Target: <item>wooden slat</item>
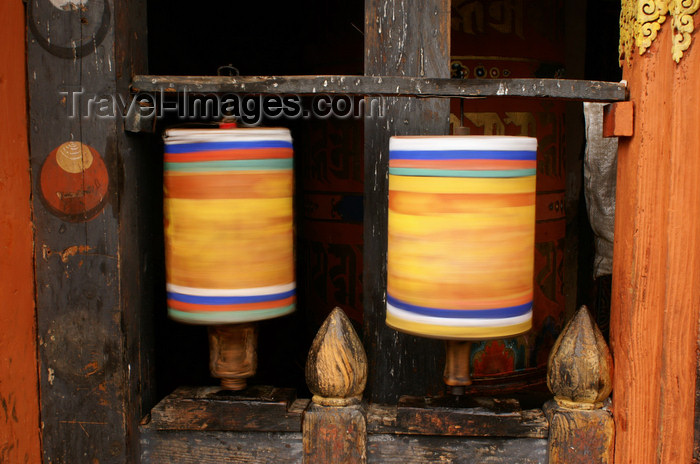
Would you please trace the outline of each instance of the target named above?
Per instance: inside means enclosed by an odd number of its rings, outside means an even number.
[[[114,146],[107,145],[114,153],[115,185],[118,199],[119,291],[120,329],[123,335],[122,367],[125,371],[123,393],[126,399],[126,442],[131,453],[126,462],[136,459],[139,420],[155,405],[156,344],[160,342],[154,335],[154,313],[159,309],[164,310],[162,290],[163,269],[162,246],[163,225],[161,212],[162,204],[162,183],[158,181],[162,172],[162,158],[153,155],[153,140],[125,133],[120,120],[116,119],[113,124],[114,137],[103,134],[108,140],[113,139]],[[147,41],[146,0],[121,0],[114,3],[114,84],[119,95],[127,93],[132,75],[146,71],[148,66]]]
[[[440,437],[424,436],[369,435],[367,463],[396,464],[417,464],[448,463],[463,464],[480,463],[503,464],[509,463],[516,464],[547,464],[547,439],[539,439],[516,438],[508,439]]]
[[[548,434],[548,423],[542,409],[522,410],[516,400],[495,400],[491,398],[481,398],[474,400],[463,398],[461,403],[452,399],[443,400],[418,397],[403,397],[397,406],[370,405],[368,411],[368,428],[371,433],[384,433],[476,437],[501,437],[546,438]]]
[[[445,76],[425,77],[407,75],[391,75],[393,70],[387,68],[385,76],[341,76],[337,75],[319,76],[250,76],[240,77],[218,76],[170,76],[138,75],[134,77],[131,89],[135,92],[162,92],[170,93],[187,91],[193,93],[290,94],[322,94],[451,97],[476,97],[499,96],[543,98],[590,101],[621,101],[625,99],[626,88],[624,84],[610,82],[560,79],[451,79]],[[389,21],[380,17],[380,21]],[[396,54],[402,53],[396,48]]]
[[[205,431],[195,433],[183,431],[160,432],[144,425],[141,429],[141,464],[209,464],[262,463],[289,464],[302,462],[302,433],[244,433]]]
[[[158,431],[145,425],[141,430],[141,463],[146,464],[207,464],[260,462],[280,464],[302,463],[302,437],[300,433],[243,433],[207,431],[199,432],[174,431],[168,432]],[[475,438],[420,436],[400,436],[388,434],[377,434],[368,436],[367,463],[388,464],[428,464],[438,462],[445,463],[546,464],[547,440],[536,438]]]
[[[251,387],[241,393],[221,392],[221,387],[181,387],[157,404],[151,411],[151,427],[158,430],[210,430],[272,432],[301,432],[302,414],[310,400],[296,400],[296,392],[292,389],[282,389],[270,387]]]
[[[364,340],[368,357],[369,373],[366,395],[372,403],[396,403],[400,395],[420,395],[435,394],[443,391],[441,365],[444,361],[443,342],[403,334],[387,327],[385,323],[386,299],[386,281],[389,137],[393,135],[434,135],[447,134],[449,129],[449,100],[386,97],[385,118],[365,118],[364,206],[364,265],[363,272]],[[395,75],[446,78],[449,72],[449,48],[450,2],[446,0],[433,0],[422,2],[395,2],[388,0],[365,0],[365,75]]]

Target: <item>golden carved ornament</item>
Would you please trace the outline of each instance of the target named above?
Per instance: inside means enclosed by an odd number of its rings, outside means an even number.
[[[644,54],[656,38],[661,27],[669,15],[671,16],[671,26],[673,30],[672,58],[678,63],[691,43],[691,35],[694,29],[693,15],[700,8],[700,0],[622,0],[622,5],[620,19],[620,39],[619,52],[620,62],[626,60],[629,64],[636,46],[640,55]]]
[[[691,41],[691,35],[694,29],[693,13],[697,12],[700,6],[700,0],[676,0],[669,3],[669,9],[672,16],[672,24],[674,33],[673,37],[672,52],[673,59],[678,63],[682,57],[684,52],[690,47]]]

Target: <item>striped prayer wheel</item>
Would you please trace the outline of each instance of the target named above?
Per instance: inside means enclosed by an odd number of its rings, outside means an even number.
[[[400,331],[421,336],[448,340],[445,382],[457,392],[471,383],[468,372],[470,343],[466,342],[514,337],[530,331],[532,324],[537,139],[528,137],[488,136],[451,136],[439,137],[392,137],[390,141],[387,288],[386,324]]]
[[[287,315],[294,311],[296,286],[294,272],[293,229],[293,153],[291,135],[287,129],[275,128],[170,129],[165,132],[164,178],[164,202],[167,302],[169,317],[182,323],[209,325],[212,376],[221,378],[224,388],[239,389],[245,388],[245,378],[254,374],[256,362],[255,348],[256,334],[253,322]]]

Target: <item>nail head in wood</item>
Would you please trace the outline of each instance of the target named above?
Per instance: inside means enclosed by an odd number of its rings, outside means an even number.
[[[555,395],[555,399],[560,406],[576,409],[596,409],[602,407],[604,400],[610,395],[612,388],[613,362],[611,354],[602,334],[592,318],[586,306],[582,306],[564,329],[557,340],[550,354],[548,367],[547,382],[550,391]]]
[[[367,358],[361,342],[350,321],[341,309],[336,307],[326,319],[315,337],[308,355],[306,366],[306,379],[308,387],[313,394],[313,403],[332,406],[345,406],[359,403],[365,387],[367,378]]]

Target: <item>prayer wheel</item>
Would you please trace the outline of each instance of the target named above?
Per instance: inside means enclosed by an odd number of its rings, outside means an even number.
[[[213,128],[209,129],[168,129],[165,134],[164,177],[164,200],[167,304],[169,317],[182,323],[210,325],[211,372],[228,388],[239,389],[246,384],[239,378],[253,375],[255,368],[255,331],[252,322],[283,316],[294,311],[296,288],[294,270],[293,225],[293,152],[291,135],[286,128]]]
[[[530,331],[532,324],[533,280],[535,229],[537,139],[528,137],[488,136],[391,137],[390,141],[387,282],[387,325],[401,331],[421,336],[459,341],[477,341],[514,337]],[[447,385],[469,385],[468,366],[469,344],[448,343],[448,365],[466,364],[462,381],[450,380],[452,373],[446,372]]]

